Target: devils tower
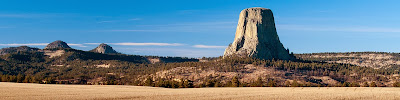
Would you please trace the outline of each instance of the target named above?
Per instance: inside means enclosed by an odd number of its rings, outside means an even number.
[[[49,44],[44,48],[47,49],[58,49],[62,48],[63,49],[68,48],[72,48],[68,46],[67,43],[64,42],[60,40],[56,40],[58,41],[55,41]]]
[[[227,47],[224,53],[224,57],[228,57],[234,55],[241,57],[250,57],[262,59],[274,59],[289,60],[293,58],[289,54],[288,50],[285,49],[283,45],[280,41],[276,29],[273,14],[270,9],[262,8],[248,8],[241,11],[237,27],[236,32],[235,38],[232,44]]]
[[[106,44],[103,43],[99,45],[99,46],[92,50],[89,51],[99,53],[106,54],[115,54],[119,52],[117,52],[110,46]]]

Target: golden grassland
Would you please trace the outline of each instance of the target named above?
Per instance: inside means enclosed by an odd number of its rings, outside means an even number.
[[[139,100],[148,99],[178,100],[185,99],[235,99],[239,100],[248,99],[252,100],[256,99],[271,100],[275,99],[280,100],[321,100],[333,99],[335,100],[339,99],[352,100],[356,99],[365,100],[400,100],[400,88],[384,87],[254,87],[224,88],[190,88],[176,89],[152,87],[136,86],[114,85],[68,85],[46,84],[11,83],[5,82],[0,82],[0,99],[35,99],[40,100],[69,99],[141,99]]]

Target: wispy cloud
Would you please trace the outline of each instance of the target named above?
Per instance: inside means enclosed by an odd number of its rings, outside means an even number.
[[[0,44],[0,46],[45,46],[49,44],[50,43],[12,43],[8,44]],[[68,43],[69,46],[86,47],[88,47],[82,44],[78,44]]]
[[[219,49],[226,48],[226,46],[221,46],[207,45],[195,45],[192,47],[199,48],[214,48]]]
[[[63,16],[61,17],[71,16],[75,16],[75,14],[65,13],[0,13],[0,18],[41,18],[54,17]]]
[[[131,18],[133,19],[128,19],[132,21],[143,20],[141,18]]]
[[[9,44],[0,44],[0,46],[45,46],[49,43],[28,43],[20,44],[16,43],[13,43]]]
[[[93,45],[100,45],[102,43],[84,43],[82,44]]]
[[[135,28],[129,29],[124,29],[106,30],[102,30],[104,33],[104,31],[107,32],[210,32],[210,31],[214,32],[218,31],[222,31],[226,32],[227,31],[234,30],[236,26],[237,22],[232,22],[226,21],[228,22],[192,22],[188,23],[170,24],[163,24],[143,25],[136,25]]]
[[[7,18],[27,18],[34,17],[38,17],[38,15],[26,14],[0,14],[0,17]]]
[[[367,27],[362,27],[358,26],[350,27],[345,27],[327,26],[315,26],[297,25],[277,25],[277,29],[288,30],[292,30],[309,31],[333,31],[350,32],[371,32],[388,33],[400,33],[400,28],[385,28]]]
[[[14,28],[12,27],[0,26],[0,29],[10,28]]]
[[[180,14],[191,14],[202,11],[203,10],[181,10],[176,13]]]
[[[131,30],[127,29],[129,30],[107,30],[105,31],[118,32],[159,32],[162,30],[134,30],[136,29]]]
[[[123,43],[105,43],[108,44],[113,45],[128,46],[181,46],[185,44],[177,43],[135,43],[129,42],[125,42]],[[83,44],[94,45],[98,45],[102,43],[85,43]]]
[[[96,22],[99,23],[112,23],[117,21],[98,21],[100,22]]]
[[[147,55],[164,56],[170,56],[189,57],[217,57],[223,54],[224,50],[214,49],[198,49],[180,48],[159,48],[160,47],[152,48],[120,48],[116,47],[118,48],[113,48],[124,53],[131,54]]]
[[[130,19],[126,20],[127,19],[123,20],[107,20],[96,22],[99,23],[110,23],[121,22],[134,21],[143,20],[140,18],[134,18]]]
[[[69,46],[73,46],[82,47],[88,47],[82,44],[78,44],[68,43]]]
[[[108,43],[110,44],[117,45],[132,46],[181,46],[185,44],[175,43]]]
[[[237,22],[229,21],[223,21],[219,22],[194,22],[186,23],[170,24],[164,24],[148,25],[135,25],[138,26],[202,26],[217,25],[233,25],[237,24]]]

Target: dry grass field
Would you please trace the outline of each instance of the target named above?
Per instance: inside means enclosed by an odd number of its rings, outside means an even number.
[[[341,100],[400,100],[400,88],[363,88],[359,87],[355,88],[351,87],[295,87],[297,88],[289,87],[254,87],[232,88],[198,88],[176,89],[160,88],[150,87],[132,86],[110,85],[72,85],[38,84],[12,83],[0,82],[0,99],[32,99],[41,100],[45,99],[49,100],[60,99],[133,99],[161,99],[165,100],[198,99],[236,99],[240,100],[247,99],[255,100],[253,99],[274,100],[274,99],[281,100],[326,100],[328,99]]]

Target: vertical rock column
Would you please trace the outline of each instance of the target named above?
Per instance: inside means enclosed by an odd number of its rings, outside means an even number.
[[[262,8],[248,8],[241,11],[237,27],[236,32],[235,38],[232,44],[227,47],[224,53],[224,57],[228,57],[234,55],[242,57],[252,57],[262,59],[275,59],[288,60],[292,59],[287,50],[283,46],[278,37],[275,25],[273,14],[270,9]]]

